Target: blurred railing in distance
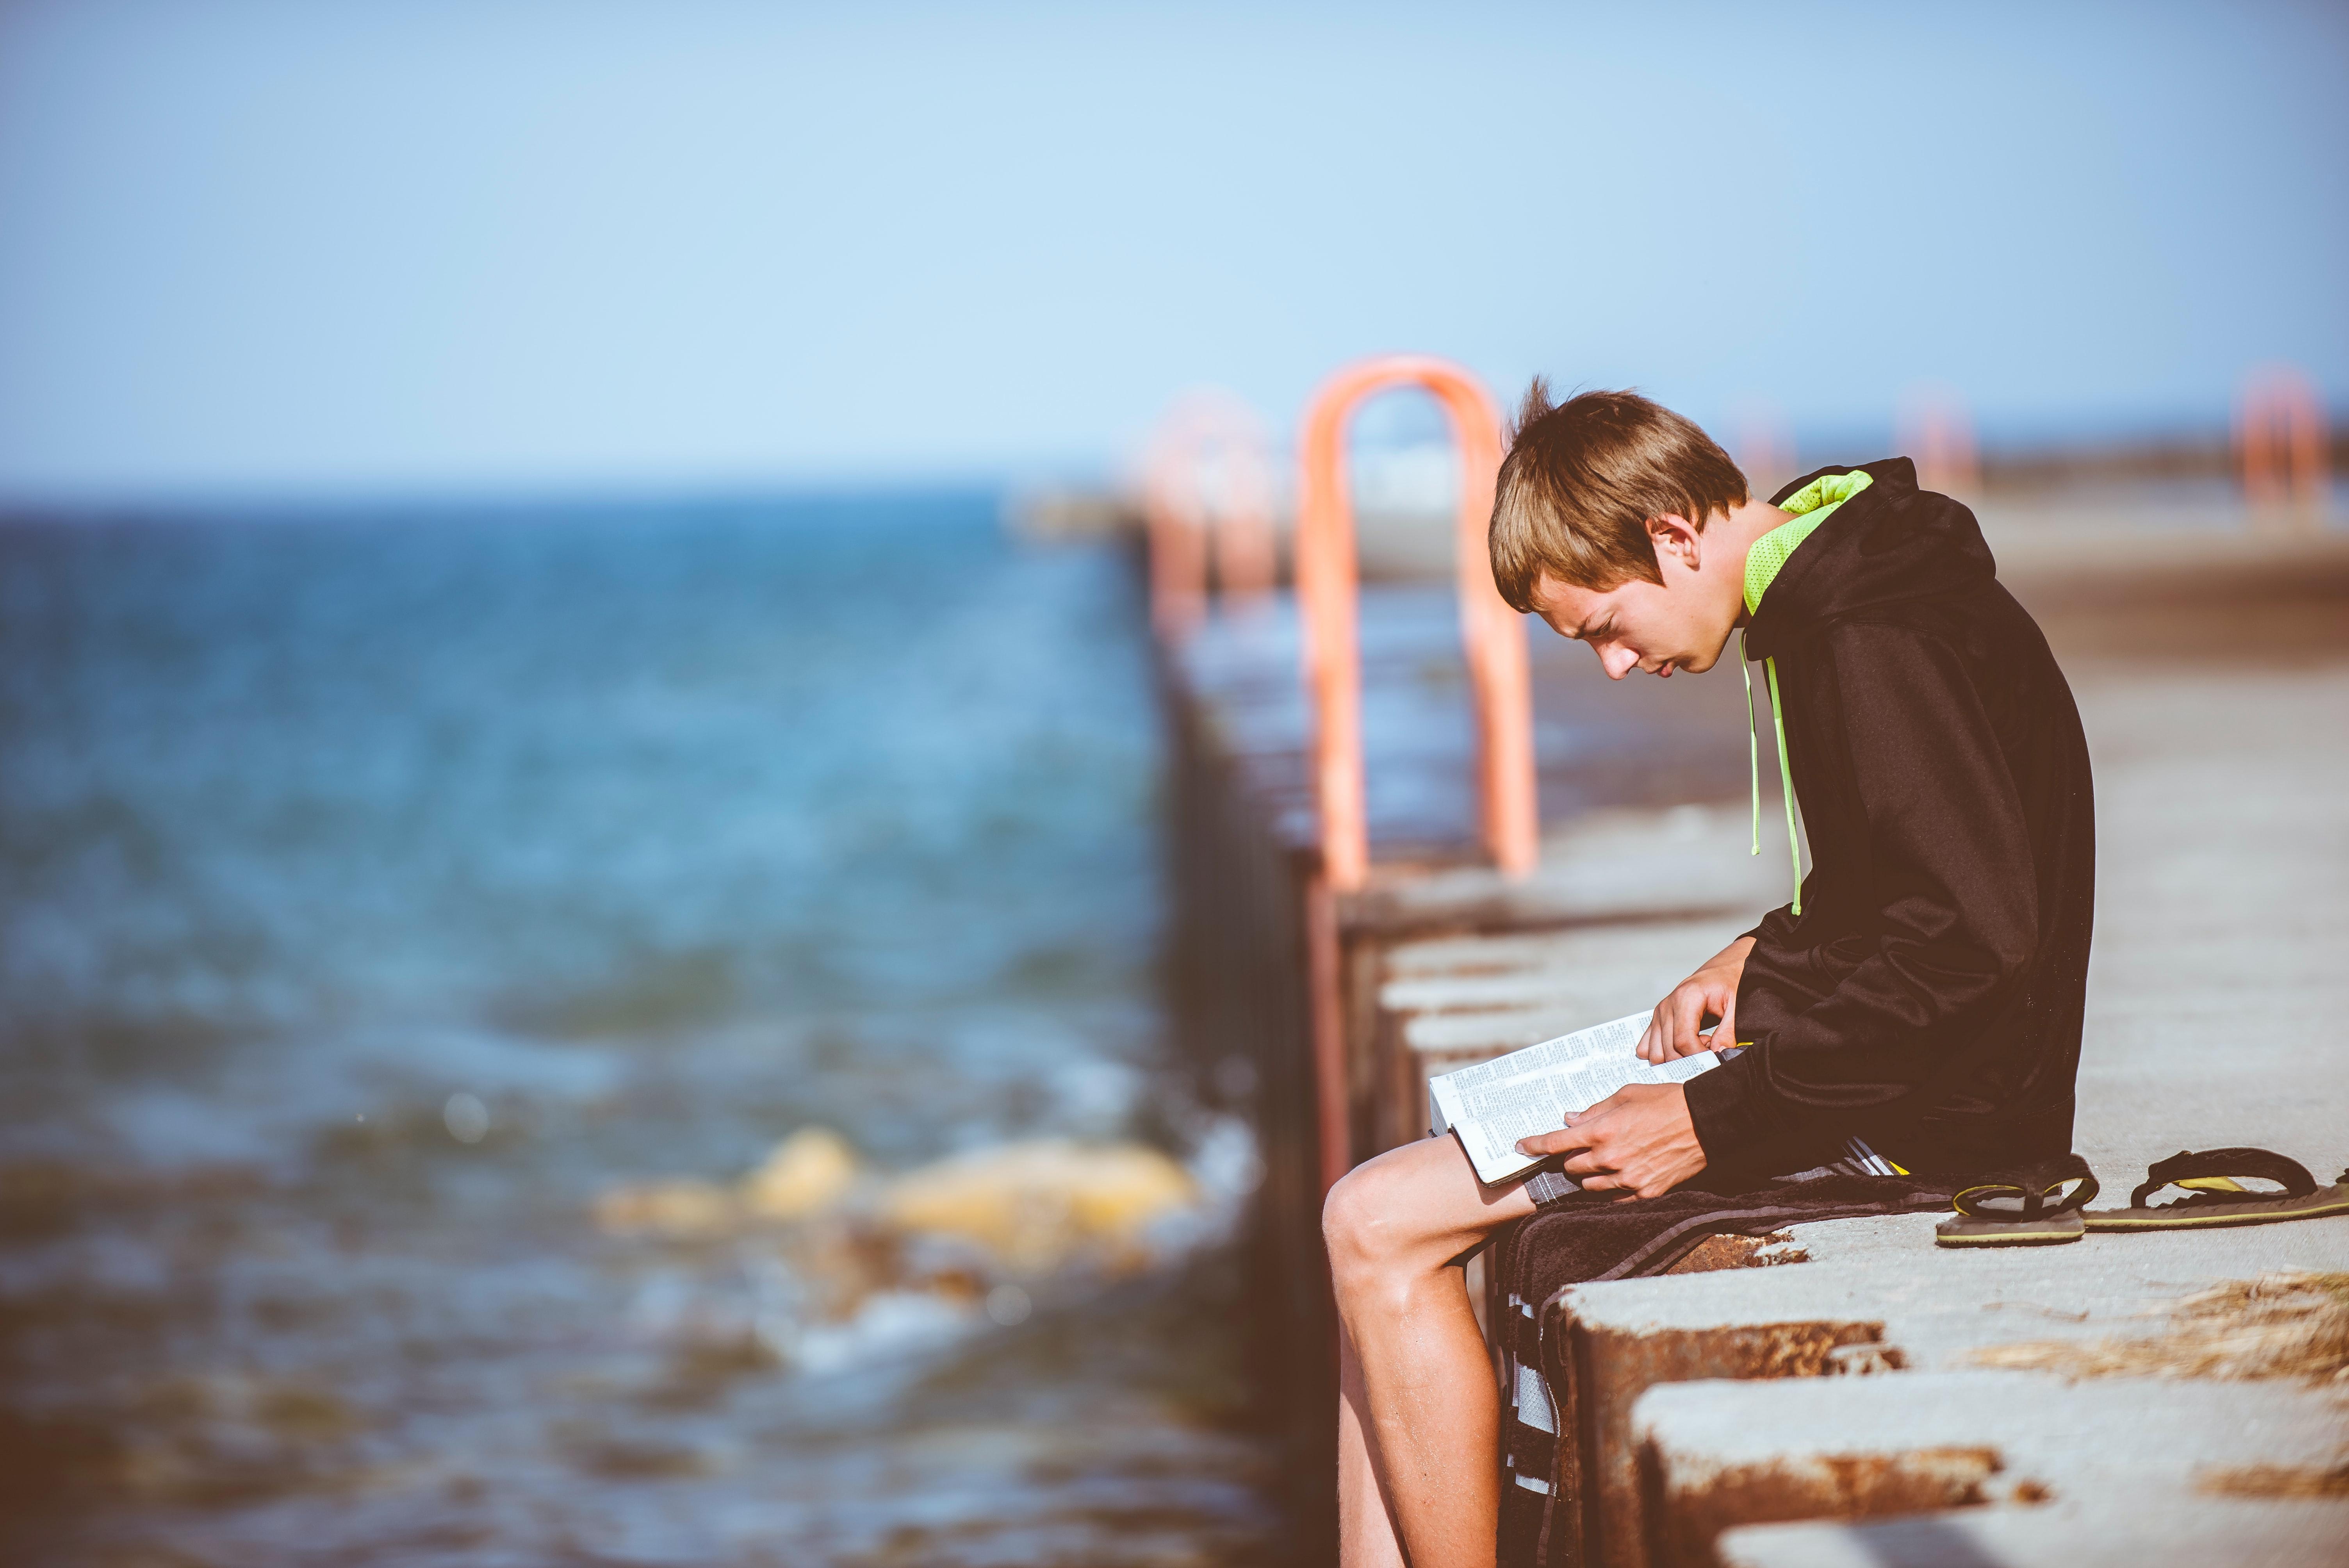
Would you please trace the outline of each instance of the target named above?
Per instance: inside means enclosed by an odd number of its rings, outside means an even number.
[[[1394,356],[1366,360],[1342,369],[1321,386],[1308,407],[1300,436],[1296,573],[1303,624],[1306,674],[1315,712],[1312,764],[1324,875],[1335,892],[1361,888],[1369,866],[1362,757],[1354,519],[1347,479],[1344,434],[1349,418],[1366,398],[1389,388],[1417,385],[1433,394],[1450,419],[1462,459],[1454,562],[1462,629],[1475,712],[1479,773],[1478,802],[1482,836],[1496,867],[1512,877],[1529,873],[1538,857],[1538,827],[1525,634],[1521,617],[1502,601],[1493,582],[1486,538],[1503,438],[1497,408],[1481,383],[1459,366],[1431,356]]]
[[[1791,428],[1783,409],[1774,403],[1755,398],[1741,405],[1732,418],[1732,456],[1743,474],[1754,499],[1766,500],[1799,473]]]
[[[2324,412],[2311,377],[2295,366],[2271,364],[2247,376],[2239,399],[2235,434],[2241,484],[2246,500],[2255,511],[2288,511],[2297,520],[2313,526],[2323,510],[2330,481],[2330,450]]]
[[[1160,421],[1144,462],[1143,494],[1154,624],[1161,636],[1179,640],[1195,630],[1207,613],[1210,563],[1226,609],[1241,614],[1257,612],[1269,601],[1277,577],[1271,459],[1265,427],[1250,407],[1232,394],[1207,387],[1181,396]]]
[[[2197,527],[2229,528],[2288,515],[2306,526],[2326,516],[2332,476],[2349,461],[2349,442],[2303,372],[2280,367],[2246,377],[2230,422],[2065,439],[2009,438],[1985,447],[1973,438],[1962,402],[1944,394],[1931,408],[1920,397],[1895,407],[1895,440],[1847,432],[1809,451],[1797,449],[1782,412],[1760,398],[1735,404],[1717,428],[1756,495],[1765,497],[1806,466],[1901,453],[1918,460],[1922,481],[1953,487],[1961,498],[2007,510],[2025,506],[2033,528],[2114,521],[2131,511],[2165,529],[2192,513]],[[1013,491],[1004,500],[1005,525],[1022,537],[1044,542],[1131,535],[1144,531],[1143,487],[1040,485]],[[1424,581],[1452,571],[1455,551],[1427,547],[1441,503],[1419,495],[1414,483],[1379,511],[1368,494],[1356,494],[1358,568],[1365,580]],[[1227,584],[1247,582],[1232,552],[1241,547],[1217,531],[1202,548]],[[1275,540],[1293,526],[1278,486],[1268,510]]]
[[[1971,416],[1962,397],[1952,389],[1940,387],[1914,387],[1903,399],[1896,426],[1895,450],[1913,458],[1920,488],[1965,500],[1978,499],[1982,492],[1982,465]]]

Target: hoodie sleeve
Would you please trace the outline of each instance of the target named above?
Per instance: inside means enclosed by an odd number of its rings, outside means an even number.
[[[1829,631],[1820,650],[1832,712],[1822,733],[1839,739],[1844,756],[1816,760],[1846,775],[1854,810],[1865,816],[1865,857],[1846,871],[1866,883],[1845,891],[1875,909],[1873,935],[1840,940],[1816,953],[1787,952],[1784,962],[1823,969],[1806,1006],[1755,1009],[1777,1016],[1751,1050],[1687,1086],[1692,1119],[1712,1165],[1747,1166],[1778,1143],[1843,1131],[1855,1115],[1901,1098],[1934,1070],[1947,1046],[1965,1037],[2004,1005],[2025,974],[2037,941],[2036,877],[2024,811],[1978,693],[1956,653],[1935,636],[1906,626],[1846,623]],[[1781,910],[1757,927],[1757,959],[1785,944],[1792,924]]]

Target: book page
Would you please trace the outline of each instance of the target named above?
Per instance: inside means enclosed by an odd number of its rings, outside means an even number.
[[[1481,1181],[1488,1184],[1511,1179],[1540,1162],[1516,1149],[1518,1139],[1563,1128],[1567,1114],[1585,1109],[1628,1084],[1682,1082],[1718,1064],[1710,1051],[1657,1066],[1632,1054],[1651,1014],[1642,1012],[1547,1041],[1431,1080],[1431,1094],[1441,1121],[1458,1135]]]

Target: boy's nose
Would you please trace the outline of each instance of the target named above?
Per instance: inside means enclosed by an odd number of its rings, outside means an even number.
[[[1639,657],[1635,652],[1617,645],[1599,651],[1599,655],[1603,666],[1610,679],[1619,680],[1638,666]]]

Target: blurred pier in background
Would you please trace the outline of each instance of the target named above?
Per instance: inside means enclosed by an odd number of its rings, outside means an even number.
[[[1327,1542],[1335,1340],[1317,1220],[1322,1193],[1352,1163],[1427,1133],[1426,1078],[1647,1006],[1784,896],[1785,843],[1749,855],[1743,691],[1733,678],[1609,682],[1591,655],[1500,604],[1482,548],[1501,435],[1488,397],[1452,366],[1397,358],[1340,372],[1302,416],[1289,553],[1298,587],[1219,612],[1206,589],[1203,540],[1167,550],[1154,501],[1151,561],[1191,573],[1159,619],[1162,678],[1173,749],[1174,1000],[1184,1040],[1217,1081],[1252,1083],[1267,1172],[1248,1246],[1260,1308],[1252,1366],[1270,1425],[1283,1431],[1307,1539]],[[1925,397],[1902,416],[1921,468],[1976,506],[2007,584],[2040,620],[2075,687],[2097,765],[2103,884],[2077,1144],[2115,1189],[2178,1147],[2272,1146],[2328,1177],[2349,1152],[2333,1110],[2349,1099],[2349,1058],[2290,1044],[2349,1007],[2338,955],[2349,935],[2349,537],[2331,511],[2329,441],[2306,382],[2266,373],[2247,387],[2235,439],[2101,452],[1982,452],[1959,405]],[[2232,1519],[2282,1562],[2313,1562],[2349,1520],[2349,1502],[2275,1504],[2245,1526],[2240,1501],[2194,1501],[2187,1472],[2211,1457],[2192,1442],[2156,1459],[2042,1458],[2080,1422],[2172,1424],[2209,1391],[2235,1422],[2271,1417],[2272,1444],[2242,1444],[2234,1462],[2305,1465],[2324,1419],[2290,1384],[2184,1393],[2137,1385],[2070,1403],[2057,1377],[1962,1370],[2003,1341],[2139,1332],[2146,1307],[2282,1266],[2349,1272],[2349,1221],[2206,1236],[2103,1239],[2018,1264],[1934,1254],[1926,1217],[1809,1228],[1760,1262],[1808,1255],[1815,1266],[1580,1287],[1543,1308],[1543,1332],[1587,1358],[1580,1408],[1570,1387],[1536,1389],[1556,1443],[1549,1562],[1712,1563],[1719,1531],[1769,1521],[1854,1517],[2014,1496],[2039,1463],[2064,1505],[1983,1525],[2013,1562],[2063,1561],[2084,1528],[2170,1563]],[[1456,514],[1376,521],[1357,540],[1343,465],[1346,418],[1371,394],[1412,384],[1438,393],[1460,448]],[[1915,1429],[1878,1433],[1872,1384],[1837,1384],[1842,1404],[1745,1398],[1733,1411],[1757,1485],[1702,1491],[1712,1408],[1639,1404],[1650,1383],[1834,1370],[1847,1362],[1795,1353],[1809,1342],[1899,1341],[1882,1365],[1911,1367]],[[1688,1430],[1683,1467],[1662,1473],[1696,1534],[1674,1545],[1640,1518],[1639,1418]],[[1844,1429],[1894,1479],[1863,1499],[1797,1483]],[[2006,1490],[1920,1479],[1960,1440],[2013,1457]],[[1740,443],[1793,474],[1784,428],[1759,418]],[[1698,1274],[1756,1262],[1754,1247],[1706,1246],[1674,1271]],[[1827,1547],[1762,1533],[1752,1562],[1794,1562]],[[1859,1562],[1893,1545],[1857,1536],[1833,1546]],[[2129,1529],[2148,1488],[2170,1494]],[[1670,1355],[1649,1333],[1674,1324]]]

